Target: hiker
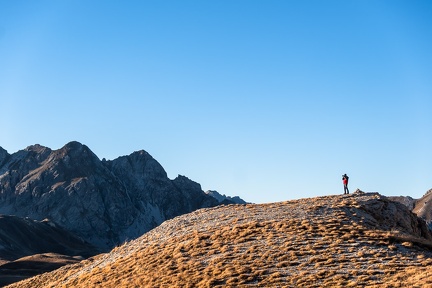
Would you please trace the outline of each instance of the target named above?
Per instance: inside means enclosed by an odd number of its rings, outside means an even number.
[[[345,175],[342,175],[342,179],[344,187],[344,194],[349,194],[348,186],[348,182],[349,176],[348,178],[347,174],[343,174]]]

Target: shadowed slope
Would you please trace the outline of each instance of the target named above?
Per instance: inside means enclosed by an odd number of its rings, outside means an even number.
[[[29,256],[24,257],[7,263],[0,266],[0,286],[2,287],[5,285],[13,283],[36,275],[54,270],[65,265],[76,263],[81,261],[84,258],[80,256],[71,256],[53,253],[44,253],[42,254],[36,254]]]
[[[349,287],[364,286],[395,287],[432,284],[427,275],[431,274],[432,254],[432,237],[425,224],[404,206],[377,194],[357,194],[346,196],[331,196],[277,203],[256,205],[228,206],[200,210],[168,221],[137,239],[114,249],[111,253],[98,256],[75,265],[63,267],[55,271],[20,282],[10,287],[236,287],[240,286],[261,287],[265,286],[306,287],[326,286],[331,287]],[[420,273],[414,274],[414,269]]]
[[[48,221],[37,221],[29,219],[24,219],[14,216],[4,215],[0,215],[0,260],[4,260],[9,261],[30,255],[50,252],[73,256],[79,255],[84,257],[88,257],[101,252],[78,237]]]
[[[60,227],[56,227],[53,223],[46,221],[41,222],[29,219],[24,219],[14,216],[0,215],[0,286],[12,283],[42,273],[56,269],[64,265],[78,262],[82,259],[101,252],[93,246]]]

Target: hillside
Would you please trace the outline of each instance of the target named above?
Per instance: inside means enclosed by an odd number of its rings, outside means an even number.
[[[63,229],[46,220],[41,222],[29,219],[24,219],[14,216],[0,215],[0,286],[11,283],[42,273],[56,269],[64,265],[77,262],[84,257],[88,257],[100,253],[95,247]]]
[[[0,263],[31,255],[50,252],[73,256],[79,255],[85,257],[93,255],[99,252],[96,248],[76,236],[46,220],[41,222],[29,219],[24,219],[14,216],[0,215]]]
[[[23,257],[13,261],[8,262],[0,266],[0,287],[4,287],[6,285],[46,272],[52,271],[66,265],[80,262],[84,258],[80,256],[72,256],[54,253],[43,253],[41,254],[34,254],[29,256]]]
[[[424,221],[409,211],[407,207],[378,194],[355,193],[347,196],[330,196],[267,204],[232,205],[203,209],[169,220],[137,239],[114,249],[109,253],[90,258],[79,263],[14,284],[7,287],[265,287],[318,287],[425,287],[432,285],[432,236]]]

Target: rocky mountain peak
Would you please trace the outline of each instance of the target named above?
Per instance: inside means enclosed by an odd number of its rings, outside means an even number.
[[[9,155],[7,151],[1,147],[0,148],[0,168],[2,163],[5,160]]]
[[[57,150],[51,151],[51,152],[44,163],[42,163],[43,168],[40,170],[44,170],[48,174],[55,174],[55,178],[60,177],[58,180],[63,179],[63,181],[69,181],[76,178],[90,177],[95,171],[104,170],[104,168],[98,157],[86,146],[76,141],[72,141],[61,148]]]
[[[105,162],[106,165],[115,171],[116,174],[127,177],[123,172],[127,171],[131,172],[130,176],[133,175],[136,177],[140,177],[145,178],[150,176],[151,177],[167,178],[167,174],[163,167],[147,152],[143,150],[138,150],[127,156],[122,156],[114,160]]]
[[[200,185],[190,180],[186,177],[170,180],[162,166],[148,153],[142,149],[127,156],[123,156],[111,161],[101,161],[87,146],[73,140],[56,151],[40,145],[33,145],[10,155],[2,153],[4,161],[0,165],[0,213],[11,214],[38,220],[47,219],[95,245],[103,251],[127,240],[138,237],[168,219],[204,207],[217,206],[217,201],[203,192]]]
[[[201,185],[198,183],[193,181],[187,177],[183,175],[178,175],[173,181],[175,185],[180,186],[187,186],[195,190],[201,190]]]
[[[39,153],[42,153],[47,150],[51,151],[52,150],[48,148],[39,144],[34,144],[36,145],[31,145],[24,149],[24,151]]]
[[[70,150],[79,150],[84,148],[88,148],[88,147],[77,141],[70,141],[61,148],[61,149]]]
[[[55,151],[55,155],[60,158],[66,157],[81,158],[90,158],[93,160],[98,160],[98,158],[87,146],[80,143],[76,141],[73,141],[68,143],[64,146],[58,150]]]

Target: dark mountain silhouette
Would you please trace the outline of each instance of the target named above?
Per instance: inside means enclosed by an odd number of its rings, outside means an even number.
[[[95,247],[67,231],[46,220],[41,222],[29,219],[25,219],[14,216],[4,215],[0,215],[0,261],[9,260],[14,260],[26,256],[37,254],[50,252],[73,256],[80,256],[87,257],[95,254],[99,251]]]
[[[41,222],[29,219],[25,219],[14,216],[0,215],[0,286],[18,281],[44,272],[51,271],[63,265],[77,262],[85,258],[99,253],[98,249],[67,231],[46,220]]]
[[[40,145],[34,145],[10,155],[4,149],[0,149],[0,213],[25,217],[40,221],[46,219],[71,232],[105,251],[127,240],[134,239],[165,221],[179,215],[204,207],[210,207],[218,205],[217,201],[203,192],[200,185],[184,176],[178,176],[175,180],[170,180],[161,165],[151,156],[143,150],[135,152],[128,156],[123,156],[111,161],[101,160],[86,146],[78,142],[71,142],[56,151]]]
[[[221,194],[218,192],[214,190],[209,190],[205,192],[206,194],[211,196],[215,198],[219,203],[234,204],[247,204],[247,202],[242,199],[238,196],[230,197],[232,196],[226,196],[225,194]]]

